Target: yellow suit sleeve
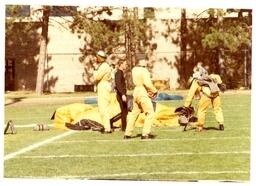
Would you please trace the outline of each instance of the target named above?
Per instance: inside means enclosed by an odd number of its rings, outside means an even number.
[[[144,83],[143,83],[147,90],[151,92],[156,93],[157,91],[157,90],[154,86],[151,80],[149,71],[146,69],[143,71],[143,79]]]
[[[98,69],[99,70],[94,71],[94,73],[93,73],[95,81],[97,82],[101,81],[104,77],[105,76],[109,75],[111,73],[111,69],[109,65],[106,63],[104,63],[100,65]]]

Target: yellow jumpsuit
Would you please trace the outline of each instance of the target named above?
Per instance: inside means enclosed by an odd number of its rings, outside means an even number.
[[[98,103],[99,112],[102,119],[103,125],[105,129],[105,132],[107,132],[111,131],[110,124],[110,117],[111,119],[110,112],[110,104],[111,96],[110,98],[111,90],[111,67],[105,62],[104,62],[99,66],[98,70],[94,71],[94,75],[95,81],[97,85]]]
[[[148,92],[156,93],[158,91],[157,90],[152,83],[149,72],[146,68],[137,66],[132,69],[132,77],[135,88],[133,94],[133,108],[131,113],[129,113],[128,118],[127,129],[126,127],[125,134],[127,136],[131,136],[133,131],[135,127],[135,123],[138,117],[141,112],[145,113],[145,119],[142,132],[142,136],[146,136],[146,135],[150,134],[152,123],[153,125],[154,113],[153,105],[151,101],[151,100],[148,96]]]
[[[200,86],[197,82],[197,80],[194,80],[190,88],[184,104],[185,107],[187,107],[191,105],[193,97],[199,92],[201,91],[202,92],[201,97],[198,103],[197,118],[198,116],[198,125],[199,127],[203,127],[205,123],[205,116],[208,108],[210,104],[212,104],[214,111],[215,117],[218,123],[220,124],[224,124],[224,119],[221,106],[221,102],[220,97],[218,92],[216,95],[211,95],[211,91],[210,91],[209,87],[204,86]],[[213,74],[211,74],[210,77],[214,79],[217,84],[221,84],[223,82],[222,81],[219,75]]]

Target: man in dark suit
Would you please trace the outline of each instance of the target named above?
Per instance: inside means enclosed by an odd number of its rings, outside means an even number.
[[[122,131],[125,131],[127,123],[126,119],[127,119],[128,110],[127,105],[127,93],[126,84],[124,76],[124,71],[127,67],[127,62],[124,60],[122,60],[118,62],[118,68],[115,74],[115,87],[116,91],[117,99],[119,103],[121,111],[121,127]]]

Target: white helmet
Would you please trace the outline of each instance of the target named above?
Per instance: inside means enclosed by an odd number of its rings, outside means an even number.
[[[102,58],[106,58],[107,57],[104,51],[103,50],[99,50],[96,55],[102,57]]]
[[[148,66],[147,65],[147,60],[143,59],[141,59],[140,61],[139,59],[138,65],[144,67]]]

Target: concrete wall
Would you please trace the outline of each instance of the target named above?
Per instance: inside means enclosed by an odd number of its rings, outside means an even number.
[[[46,89],[51,92],[74,92],[74,85],[79,84],[85,84],[83,75],[84,73],[84,66],[79,60],[80,53],[79,50],[83,45],[82,40],[79,40],[78,37],[70,32],[67,21],[61,18],[55,17],[51,22],[48,32],[49,41],[48,48],[48,60],[46,64],[46,69],[48,69],[46,76],[45,74]]]

